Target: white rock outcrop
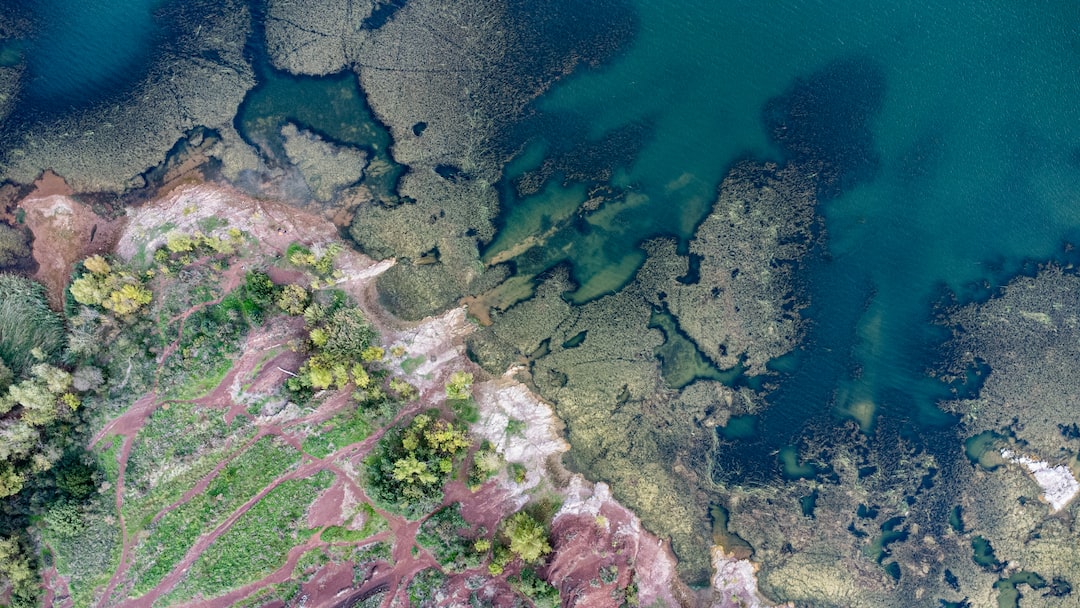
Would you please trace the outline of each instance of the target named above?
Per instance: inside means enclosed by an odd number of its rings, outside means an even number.
[[[1024,456],[1020,456],[1008,449],[1001,449],[1001,456],[1011,462],[1022,465],[1032,474],[1038,484],[1043,490],[1043,499],[1051,505],[1052,512],[1061,511],[1080,491],[1080,484],[1066,465],[1051,466],[1048,462],[1035,460]]]

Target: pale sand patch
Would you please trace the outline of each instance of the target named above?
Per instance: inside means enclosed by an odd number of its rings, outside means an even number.
[[[1013,463],[1023,465],[1033,476],[1038,484],[1043,490],[1043,499],[1051,505],[1052,512],[1061,511],[1080,491],[1080,483],[1075,479],[1067,466],[1063,465],[1051,466],[1048,462],[1035,460],[1024,456],[1020,456],[1008,449],[1001,449],[1001,456]]]

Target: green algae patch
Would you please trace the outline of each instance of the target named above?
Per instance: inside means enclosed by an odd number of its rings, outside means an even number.
[[[1019,585],[1026,585],[1034,590],[1042,589],[1047,586],[1047,582],[1035,572],[1021,570],[1004,579],[994,582],[994,588],[998,590],[997,608],[1019,608],[1022,595],[1019,589]]]
[[[504,227],[500,230],[497,237],[485,251],[483,257],[485,263],[494,264],[513,259],[537,246],[537,253],[549,259],[546,265],[554,265],[553,256],[559,256],[559,249],[548,250],[544,247],[545,243],[569,221],[574,217],[574,213],[587,197],[586,187],[580,184],[565,188],[550,184],[545,190],[534,196],[514,204],[506,214]]]
[[[664,336],[665,342],[654,350],[655,354],[660,363],[661,371],[667,385],[675,389],[682,389],[698,380],[713,380],[729,385],[733,383],[743,371],[739,365],[729,370],[722,371],[698,349],[697,345],[681,331],[676,318],[666,310],[659,308],[654,308],[649,319],[648,327],[660,330]]]
[[[963,508],[961,505],[957,505],[952,509],[950,511],[948,521],[953,531],[961,535],[965,531],[963,519]]]
[[[753,548],[748,542],[729,529],[730,511],[722,505],[716,504],[709,509],[709,514],[712,524],[712,536],[714,544],[722,546],[727,554],[733,555],[738,559],[747,559],[753,555]]]
[[[778,457],[784,477],[790,480],[813,478],[818,472],[816,467],[812,464],[799,461],[798,452],[796,446],[786,446],[779,451]]]
[[[888,548],[890,544],[906,540],[909,532],[901,527],[905,518],[897,516],[887,520],[881,525],[880,534],[875,537],[871,544],[864,548],[864,553],[880,564],[887,557],[891,554]]]
[[[985,431],[965,440],[964,447],[965,454],[971,463],[987,471],[992,471],[1006,463],[995,447],[997,443],[1005,439],[1005,437],[992,431]]]
[[[982,536],[976,536],[971,540],[972,558],[974,562],[985,569],[996,571],[1002,568],[1003,564],[998,560],[990,541]]]

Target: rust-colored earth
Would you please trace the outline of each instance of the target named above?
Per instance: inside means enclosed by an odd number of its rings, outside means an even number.
[[[181,186],[132,213],[127,222],[105,223],[85,206],[62,194],[33,194],[20,203],[42,247],[34,247],[42,279],[56,298],[62,293],[73,263],[90,252],[107,251],[118,243],[121,257],[134,254],[134,236],[169,221],[181,229],[210,213],[252,234],[257,249],[232,265],[221,278],[226,291],[240,284],[247,262],[282,255],[291,242],[320,243],[338,233],[331,221],[281,204],[254,200],[226,188],[207,185]],[[657,599],[670,605],[687,602],[674,574],[674,560],[668,548],[641,527],[635,516],[606,495],[606,487],[592,486],[578,477],[571,503],[584,505],[556,516],[551,533],[554,552],[542,572],[561,590],[568,606],[619,606],[618,591],[637,576],[643,606]],[[122,546],[120,564],[97,596],[96,606],[150,607],[170,593],[204,552],[265,495],[285,481],[330,471],[336,480],[308,509],[307,520],[313,528],[342,525],[350,506],[367,499],[356,478],[365,458],[383,433],[379,429],[370,436],[320,459],[307,453],[299,466],[269,483],[212,530],[202,535],[157,586],[140,597],[129,597],[132,552],[140,538],[132,538],[121,516]],[[398,421],[430,407],[445,407],[445,382],[450,373],[466,368],[481,379],[484,373],[465,358],[464,337],[471,329],[461,311],[417,324],[404,325],[377,307],[373,280],[394,262],[376,262],[350,250],[341,254],[336,264],[343,273],[336,286],[356,299],[379,330],[385,346],[408,345],[407,356],[427,361],[409,379],[418,389],[421,397],[398,413]],[[346,606],[375,593],[386,592],[382,607],[408,605],[406,586],[416,572],[437,565],[433,557],[414,542],[419,523],[377,510],[389,526],[364,541],[392,541],[393,564],[379,561],[356,586],[352,564],[331,563],[311,575],[300,591],[303,606]],[[216,388],[194,401],[222,411],[224,421],[239,416],[252,418],[240,394],[268,394],[301,364],[302,358],[283,345],[304,335],[302,319],[282,319],[250,332],[232,368]],[[445,504],[461,502],[464,519],[492,530],[521,504],[508,489],[504,481],[492,480],[472,492],[460,480],[447,485]],[[91,443],[120,440],[115,502],[118,515],[123,512],[124,476],[134,440],[155,408],[168,406],[154,389],[96,433]],[[302,450],[304,435],[351,403],[346,390],[326,398],[315,412],[291,419],[257,418],[258,432],[248,443],[271,434]],[[448,576],[446,605],[467,605],[478,575],[488,579],[482,587],[483,599],[495,606],[512,605],[516,596],[507,579],[519,571],[516,565],[495,578],[484,568]],[[286,562],[268,576],[215,598],[197,598],[185,605],[212,608],[228,607],[271,586],[292,579],[297,562],[307,550],[328,545],[317,532],[289,552]],[[72,604],[65,579],[51,570],[46,577],[46,607],[67,607]],[[229,462],[221,462],[177,500],[153,515],[153,522],[202,493]],[[196,306],[172,320],[180,325],[194,311],[213,302]],[[273,271],[276,280],[296,280],[288,271]],[[162,362],[177,345],[174,341],[158,357]],[[50,243],[64,244],[52,251]]]

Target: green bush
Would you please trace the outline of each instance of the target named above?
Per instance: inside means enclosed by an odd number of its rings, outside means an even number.
[[[474,547],[475,533],[472,526],[461,516],[460,503],[455,502],[435,512],[422,523],[416,535],[416,541],[430,552],[443,569],[452,572],[459,572],[480,566],[482,556]]]
[[[442,605],[444,598],[440,597],[447,579],[445,575],[436,568],[427,568],[418,572],[414,575],[407,588],[409,605],[415,608],[427,608]]]
[[[508,581],[514,590],[528,598],[536,608],[558,608],[561,604],[560,596],[557,588],[540,578],[532,568],[523,568],[519,575],[509,578]]]
[[[366,461],[366,483],[368,495],[385,508],[414,518],[431,510],[441,502],[443,485],[453,472],[455,462],[471,444],[466,431],[445,420],[435,420],[426,413],[415,417],[408,427],[391,429],[386,432]]]
[[[54,360],[64,346],[66,338],[63,320],[49,308],[43,286],[31,280],[12,275],[0,274],[0,321],[0,358],[17,378],[22,376],[37,359],[32,352],[36,350],[47,360]]]
[[[535,563],[552,550],[548,541],[547,531],[543,525],[526,512],[522,511],[514,514],[505,521],[504,533],[508,539],[510,551],[519,557],[527,563]]]

